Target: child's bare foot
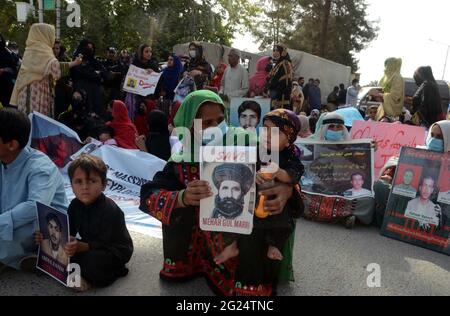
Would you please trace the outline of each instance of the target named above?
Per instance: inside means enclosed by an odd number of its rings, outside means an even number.
[[[214,262],[218,265],[219,265],[225,262],[230,259],[235,257],[239,255],[239,250],[237,245],[237,241],[234,241],[233,243],[228,246],[218,255],[214,258]]]
[[[72,288],[75,292],[79,292],[80,293],[89,291],[92,287],[84,278],[81,278],[80,286],[78,287],[74,287]]]
[[[269,246],[267,254],[267,257],[272,260],[279,260],[279,261],[283,260],[283,256],[281,252],[275,247],[273,246]]]

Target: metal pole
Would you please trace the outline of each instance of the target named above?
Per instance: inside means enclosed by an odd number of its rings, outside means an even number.
[[[44,15],[43,4],[43,0],[38,0],[38,9],[39,19],[39,23],[44,23]]]
[[[448,59],[448,58],[450,51],[450,46],[449,44],[434,40],[430,38],[429,41],[442,45],[447,47],[447,52],[445,61],[444,66],[443,74],[442,76],[442,80],[446,79],[445,78],[446,70]]]
[[[443,81],[445,78],[446,70],[448,59],[449,54],[450,50],[450,45],[447,45],[447,53],[445,61],[443,74],[442,79]]]
[[[60,40],[61,24],[61,0],[56,0],[56,39]]]

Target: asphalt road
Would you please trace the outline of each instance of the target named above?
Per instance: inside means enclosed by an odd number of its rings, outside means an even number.
[[[358,226],[351,230],[347,230],[341,226],[332,224],[321,224],[300,220],[297,226],[295,257],[295,272],[296,282],[279,288],[279,295],[368,295],[372,296],[389,295],[450,295],[450,257],[445,255],[380,236],[377,228]],[[213,295],[202,278],[183,284],[168,284],[159,280],[158,273],[161,267],[162,257],[162,240],[132,232],[135,245],[135,252],[129,265],[130,274],[106,289],[95,289],[83,294],[78,294],[61,286],[45,275],[27,274],[10,270],[3,271],[0,275],[0,296],[9,295],[123,295],[164,295],[181,296],[185,295],[202,296]],[[367,270],[367,266],[374,263],[380,266],[380,287],[368,287],[367,279],[373,280]]]

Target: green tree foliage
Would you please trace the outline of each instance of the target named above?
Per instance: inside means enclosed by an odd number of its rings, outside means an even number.
[[[276,40],[271,41],[267,36],[269,29],[282,29],[281,38],[289,47],[311,53],[352,67],[352,71],[356,71],[358,62],[353,55],[364,49],[370,42],[376,38],[378,29],[375,21],[369,21],[366,14],[368,6],[365,0],[292,0],[288,1],[277,0],[267,0],[276,10],[266,10],[263,15],[270,26],[262,25],[262,30],[257,25],[252,33],[261,41],[263,48],[271,46]],[[265,8],[271,8],[269,3]],[[280,5],[282,9],[277,10]]]
[[[65,10],[67,3],[62,1],[61,39],[69,52],[73,52],[82,38],[90,38],[96,45],[98,55],[103,55],[107,47],[127,48],[134,52],[141,43],[147,43],[153,46],[154,53],[159,59],[166,58],[175,44],[196,40],[201,41],[209,41],[222,44],[229,45],[234,33],[251,24],[251,16],[257,7],[247,0],[170,0],[76,0],[81,8],[82,23],[81,28],[67,28],[65,21],[68,14]],[[7,0],[0,0],[0,17],[2,21],[0,31],[7,39],[18,42],[23,52],[28,31],[31,24],[37,21],[37,17],[20,24],[16,20],[16,14],[15,1]],[[45,23],[55,24],[55,11],[45,11]]]
[[[260,10],[258,15],[254,20],[251,29],[254,35],[260,42],[260,49],[264,50],[271,47],[273,45],[293,36],[295,16],[294,13],[297,6],[295,1],[289,0],[259,0],[257,3]]]

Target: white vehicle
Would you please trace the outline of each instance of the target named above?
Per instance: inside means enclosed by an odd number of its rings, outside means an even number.
[[[379,107],[382,103],[382,101],[376,96],[380,93],[382,93],[382,88],[380,87],[363,87],[358,94],[358,99],[357,108],[362,111],[366,112],[367,108],[374,105]]]

